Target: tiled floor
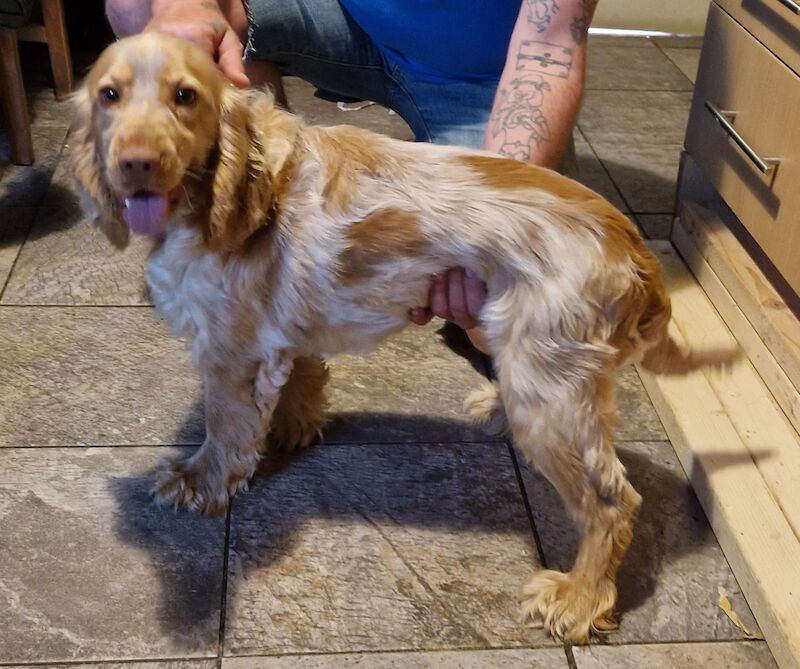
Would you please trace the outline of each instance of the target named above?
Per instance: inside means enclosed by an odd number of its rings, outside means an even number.
[[[748,627],[758,629],[634,370],[620,379],[620,453],[645,501],[636,537],[620,576],[621,629],[589,647],[563,648],[541,632],[517,625],[515,591],[537,565],[568,567],[576,537],[552,488],[515,458],[514,451],[470,427],[461,412],[461,398],[481,380],[479,374],[442,344],[433,327],[410,329],[367,359],[336,359],[331,387],[332,419],[325,443],[291,458],[269,459],[249,492],[236,499],[227,517],[213,520],[156,508],[148,501],[149,474],[159,457],[198,445],[204,432],[198,382],[181,343],[171,339],[153,315],[141,282],[146,243],[139,242],[120,255],[83,223],[66,185],[68,174],[61,156],[69,115],[44,88],[34,88],[36,166],[27,168],[8,166],[6,144],[0,150],[0,665],[175,668],[482,667],[512,668],[681,667],[773,668],[773,660],[763,640],[746,641],[716,605],[721,586]],[[586,101],[575,136],[581,179],[610,198],[654,237],[668,234],[678,159],[699,51],[697,41],[591,38]],[[316,99],[306,84],[288,81],[293,106],[313,122],[350,122],[409,138],[403,122],[379,107],[346,112]]]

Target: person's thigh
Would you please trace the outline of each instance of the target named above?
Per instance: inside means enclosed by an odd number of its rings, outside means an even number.
[[[490,114],[497,86],[497,82],[433,82],[422,80],[409,73],[394,67],[392,75],[396,85],[392,102],[393,108],[409,122],[419,141],[429,141],[437,144],[454,145],[478,148],[482,147],[485,128]]]
[[[337,0],[245,0],[249,26],[245,58],[270,61],[279,66],[283,72],[301,77],[319,88],[348,98],[367,99],[389,106],[393,83],[387,71],[383,56],[372,41],[346,13]]]

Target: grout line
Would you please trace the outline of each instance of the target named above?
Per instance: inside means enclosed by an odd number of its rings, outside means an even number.
[[[223,546],[224,551],[223,556],[220,613],[220,620],[217,655],[217,668],[221,669],[224,651],[225,631],[227,607],[227,594],[231,528],[232,514],[232,509],[235,499],[231,499],[229,503],[227,512]]]
[[[12,262],[5,280],[0,288],[0,302],[7,287],[10,282],[15,269],[22,252],[23,248],[28,240],[40,214],[41,208],[37,206],[27,208],[33,210],[28,226],[21,243],[20,243],[15,256]]]
[[[0,452],[11,450],[82,449],[89,449],[112,448],[116,449],[129,448],[153,448],[157,449],[176,448],[193,448],[200,447],[203,441],[187,443],[169,443],[147,444],[138,442],[109,444],[83,444],[7,445],[0,444]],[[489,446],[509,446],[509,442],[488,440],[482,441],[420,441],[398,442],[370,442],[352,441],[319,443],[318,448],[326,449],[331,447],[382,446],[392,447],[415,446],[463,446],[471,448],[485,448]],[[615,444],[632,444],[645,443],[650,444],[671,443],[670,439],[662,437],[658,438],[618,439],[613,440]]]
[[[589,140],[585,132],[580,127],[580,123],[575,123],[590,149],[593,155],[612,184],[624,205],[627,210],[632,213],[633,209],[627,199],[624,195],[620,187],[613,178],[611,174],[603,161],[596,152],[592,144]],[[580,174],[578,169],[577,180],[580,180]]]
[[[542,568],[547,568],[547,562],[540,536],[537,530],[532,510],[520,469],[516,451],[510,442],[505,442],[510,453],[517,481],[531,529],[534,541],[535,547],[539,556],[540,564]]]
[[[564,647],[566,658],[569,669],[577,669],[577,665],[572,648],[571,644],[565,644]]]
[[[665,48],[656,43],[653,43],[656,47],[668,61],[672,64],[675,69],[679,71],[682,76],[689,82],[692,87],[691,91],[695,89],[695,85],[687,75],[683,71],[669,56],[663,49]],[[681,48],[687,48],[686,46]]]
[[[425,653],[432,654],[440,654],[456,652],[468,652],[489,653],[496,651],[555,650],[564,646],[554,641],[549,644],[517,645],[500,645],[488,647],[484,646],[463,646],[439,648],[421,648],[415,647],[379,649],[343,650],[315,651],[299,651],[282,653],[268,652],[241,654],[226,657],[225,659],[252,658],[280,658],[284,657],[291,658],[355,655],[393,655],[406,654],[413,655]]]

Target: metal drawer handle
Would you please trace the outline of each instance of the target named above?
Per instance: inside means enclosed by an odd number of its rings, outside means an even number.
[[[705,106],[715,119],[723,128],[731,139],[737,144],[762,174],[769,175],[775,170],[780,161],[774,158],[761,158],[749,145],[736,130],[731,122],[736,117],[736,112],[719,110],[712,102],[706,101]]]
[[[787,8],[795,14],[800,15],[800,4],[791,0],[778,0],[781,4]]]

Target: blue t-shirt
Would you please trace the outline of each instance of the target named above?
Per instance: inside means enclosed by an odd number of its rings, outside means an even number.
[[[498,79],[504,66],[511,34],[521,6],[520,0],[340,0],[341,4],[356,22],[376,43],[387,58],[431,81],[468,80],[478,81]]]

